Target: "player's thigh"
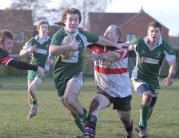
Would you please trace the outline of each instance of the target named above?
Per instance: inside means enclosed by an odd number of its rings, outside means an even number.
[[[35,77],[35,78],[31,83],[29,87],[29,89],[34,90],[36,90],[38,86],[42,83],[42,79],[37,77]]]
[[[148,95],[152,95],[152,91],[151,93],[149,86],[146,82],[140,82],[133,80],[133,86],[135,91],[141,96],[143,96],[144,93]]]
[[[68,97],[69,96],[73,98],[76,98],[79,94],[83,85],[83,78],[82,74],[78,74],[78,75],[73,76],[67,83],[64,95],[64,97]]]

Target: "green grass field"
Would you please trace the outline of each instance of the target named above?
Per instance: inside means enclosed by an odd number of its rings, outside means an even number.
[[[3,84],[3,86],[0,90],[0,138],[72,138],[76,135],[80,135],[81,133],[74,124],[70,117],[68,112],[60,103],[51,77],[48,77],[40,86],[37,91],[38,103],[38,112],[37,116],[32,119],[26,121],[26,117],[29,111],[29,108],[27,98],[27,82],[26,77],[17,77],[17,80],[15,82],[14,76],[9,76],[5,77],[1,77],[0,80]],[[151,138],[179,138],[179,106],[178,102],[179,92],[179,80],[175,79],[173,85],[169,87],[165,87],[162,79],[160,80],[161,88],[157,103],[153,115],[150,120],[148,126],[148,130]],[[112,110],[112,106],[109,107],[100,111],[99,120],[97,125],[96,138],[124,138],[124,129],[121,124],[119,120],[118,116],[115,110]],[[79,98],[82,103],[84,107],[88,109],[92,98],[96,91],[96,89],[93,77],[85,77],[85,83]],[[134,122],[134,126],[136,125],[139,119],[139,111],[141,100],[141,98],[133,91],[132,106],[132,117]],[[134,132],[136,138],[138,133]]]

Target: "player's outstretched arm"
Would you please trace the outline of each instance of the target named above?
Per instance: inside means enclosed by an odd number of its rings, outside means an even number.
[[[35,65],[30,64],[22,61],[18,61],[13,59],[14,60],[8,61],[10,62],[6,65],[8,65],[21,70],[32,70],[37,71],[41,74],[41,78],[43,78],[45,76],[44,69]]]
[[[100,36],[99,35],[99,40],[95,43],[106,46],[111,46],[119,48],[122,48],[124,46],[128,46],[128,47],[132,44],[126,43],[117,43],[109,40]]]
[[[98,60],[103,59],[111,61],[117,61],[119,57],[119,54],[115,52],[108,52],[110,53],[96,54],[92,54],[86,59],[91,60]]]

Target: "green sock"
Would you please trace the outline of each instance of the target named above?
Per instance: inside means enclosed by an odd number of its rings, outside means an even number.
[[[82,133],[84,134],[85,130],[84,132],[84,127],[81,122],[80,119],[76,119],[78,120],[74,120],[75,123]]]
[[[33,105],[37,105],[37,100],[35,100],[33,101],[32,102]]]
[[[84,124],[86,120],[87,110],[84,108],[83,107],[84,114],[78,114],[78,116],[81,122]]]
[[[139,126],[142,126],[147,127],[148,115],[149,115],[150,107],[151,106],[145,106],[141,105],[140,117]]]

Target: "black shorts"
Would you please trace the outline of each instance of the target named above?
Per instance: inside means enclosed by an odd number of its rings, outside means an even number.
[[[106,92],[100,89],[99,88],[96,94],[101,94],[105,96],[110,102],[111,103],[113,103],[113,109],[115,109],[121,111],[126,111],[127,112],[131,110],[131,102],[130,102],[132,98],[132,96],[130,95],[126,97],[123,98],[117,97],[116,98],[112,97]]]

